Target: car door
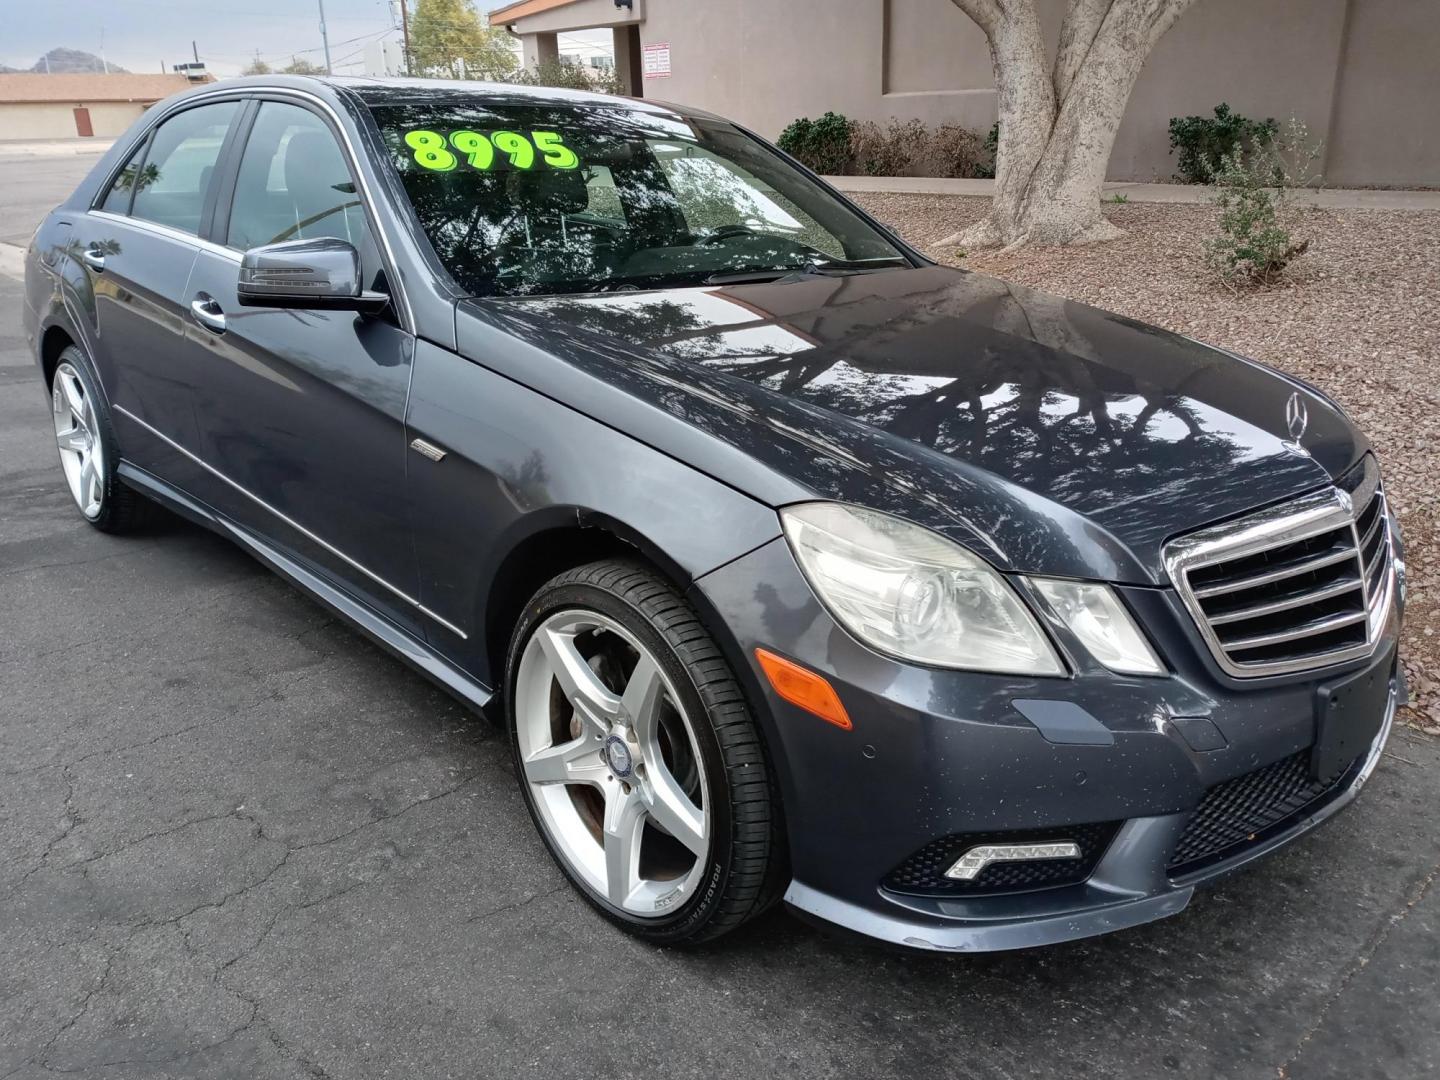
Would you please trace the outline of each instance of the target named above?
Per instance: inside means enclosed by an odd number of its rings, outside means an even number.
[[[216,167],[244,102],[229,100],[192,106],[163,120],[134,151],[90,212],[77,219],[72,254],[85,266],[94,300],[88,346],[114,413],[117,432],[128,459],[186,487],[192,479],[196,465],[164,440],[172,440],[192,451],[197,445],[197,431],[187,387],[184,335],[187,281],[201,245],[199,233],[213,199]]]
[[[358,248],[367,287],[386,292],[386,273],[370,220],[336,132],[322,115],[294,101],[260,100],[221,191],[210,244],[196,258],[186,296],[191,382],[204,459],[225,480],[212,486],[209,499],[229,517],[280,543],[413,632],[423,633],[405,480],[406,450],[404,419],[414,341],[391,310],[378,316],[339,311],[241,307],[236,294],[241,255],[248,248],[295,239],[338,238]]]

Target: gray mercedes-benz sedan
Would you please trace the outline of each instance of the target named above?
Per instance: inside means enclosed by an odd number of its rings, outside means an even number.
[[[505,726],[522,795],[555,861],[587,901],[619,926],[656,943],[704,942],[782,900],[805,916],[898,945],[962,951],[1022,947],[1096,934],[1180,912],[1197,886],[1295,839],[1352,800],[1376,764],[1404,688],[1395,657],[1404,591],[1403,551],[1370,446],[1334,403],[1304,383],[1170,332],[929,260],[772,146],[719,117],[659,103],[487,84],[276,77],[230,80],[173,97],[147,112],[37,231],[26,260],[25,325],[48,395],[64,478],[85,521],[109,533],[133,532],[160,505],[222,533],[458,696]]]

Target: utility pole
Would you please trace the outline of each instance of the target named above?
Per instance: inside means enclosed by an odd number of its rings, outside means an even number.
[[[408,0],[399,0],[400,4],[403,41],[403,51],[402,55],[404,72],[406,76],[410,75],[410,43],[408,27]]]
[[[329,44],[324,11],[323,0],[317,0],[319,9],[320,23],[320,30],[322,37],[322,41],[324,48],[326,71],[327,75],[333,74]]]
[[[100,28],[100,43],[102,66],[105,74],[109,75],[108,62],[106,58],[104,40],[104,28],[102,24]]]
[[[195,40],[192,38],[192,54],[194,62],[197,64],[199,63],[198,52],[198,48]]]

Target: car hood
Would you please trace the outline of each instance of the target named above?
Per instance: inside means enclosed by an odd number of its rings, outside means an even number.
[[[1164,539],[1319,486],[1357,461],[1366,445],[1334,404],[1312,389],[1250,361],[1146,324],[982,275],[938,267],[832,277],[800,276],[762,284],[488,302],[492,314],[526,336],[585,342],[583,367],[628,384],[630,393],[650,379],[667,390],[665,407],[674,412],[677,387],[746,417],[745,426],[727,425],[721,436],[790,471],[820,495],[875,503],[910,515],[906,500],[945,507],[991,546],[990,556],[1025,570],[1050,561],[1027,556],[1052,532],[1090,531],[1092,540],[1126,549],[1154,580],[1163,580],[1158,551]],[[877,475],[888,493],[883,499],[859,493],[838,475]],[[771,443],[799,439],[805,455],[776,454]],[[1037,532],[1016,519],[1049,518]]]

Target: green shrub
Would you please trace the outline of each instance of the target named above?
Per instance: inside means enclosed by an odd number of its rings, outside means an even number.
[[[1289,210],[1293,191],[1320,183],[1312,170],[1321,150],[1321,144],[1311,144],[1305,126],[1293,118],[1285,129],[1245,156],[1238,150],[1222,156],[1213,177],[1217,190],[1213,200],[1221,213],[1218,234],[1205,243],[1206,263],[1229,285],[1271,286],[1277,283],[1293,261],[1309,249],[1310,239],[1296,241],[1292,235],[1293,215]]]
[[[842,115],[828,111],[817,120],[802,118],[792,122],[782,133],[776,145],[818,173],[833,175],[847,174],[851,165],[851,150],[852,122]]]
[[[1213,117],[1198,116],[1174,117],[1169,122],[1170,149],[1177,153],[1177,179],[1194,184],[1209,184],[1214,180],[1225,157],[1248,158],[1263,150],[1277,133],[1278,126],[1272,117],[1258,122],[1232,112],[1227,103],[1215,107]]]
[[[982,151],[981,162],[977,168],[975,177],[993,179],[996,174],[1000,125],[998,119],[992,126],[982,143]]]

